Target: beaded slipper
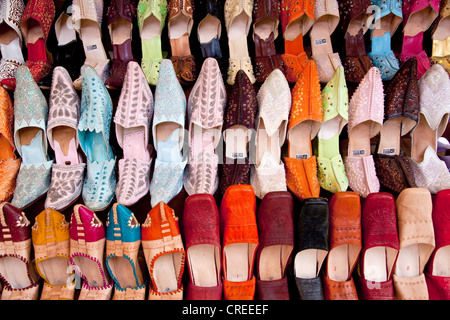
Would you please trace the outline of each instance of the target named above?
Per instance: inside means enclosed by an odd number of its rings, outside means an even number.
[[[437,157],[437,140],[445,131],[448,124],[450,111],[448,107],[448,102],[450,99],[450,80],[447,73],[442,66],[438,64],[434,64],[422,77],[419,81],[420,110],[418,123],[411,134],[411,152],[410,161],[413,171],[417,187],[427,188],[433,195],[441,190],[450,188],[450,174],[445,163]]]
[[[49,190],[53,160],[48,160],[47,150],[48,144],[46,129],[47,122],[48,108],[46,99],[33,78],[27,66],[20,66],[16,72],[16,76],[17,84],[15,92],[14,109],[14,139],[17,151],[22,158],[22,162],[17,177],[16,186],[11,204],[20,209],[22,209],[33,203],[45,194]]]
[[[153,86],[157,84],[159,73],[160,64],[164,57],[161,48],[161,33],[165,25],[165,21],[167,16],[167,0],[140,0],[138,6],[137,18],[140,36],[141,37],[142,55],[141,66],[149,84]]]
[[[189,159],[189,163],[186,169],[184,179],[184,185],[186,192],[190,195],[200,193],[204,193],[213,195],[217,189],[219,184],[218,169],[219,158],[215,152],[215,148],[219,145],[222,130],[224,109],[226,105],[226,89],[222,77],[218,63],[214,58],[207,58],[203,63],[202,68],[195,84],[189,96],[188,103],[189,133],[190,137],[189,142],[190,148]]]
[[[106,264],[108,271],[114,282],[114,289],[113,300],[144,300],[147,284],[147,280],[143,271],[142,261],[138,255],[141,242],[141,228],[139,223],[132,212],[125,206],[117,203],[113,205],[108,214],[106,225]]]
[[[161,201],[167,203],[181,191],[183,187],[183,174],[188,160],[183,160],[182,151],[185,132],[184,128],[186,108],[186,96],[180,84],[177,79],[173,65],[170,60],[164,59],[161,64],[160,72],[158,82],[155,93],[155,98],[154,115],[152,125],[153,145],[157,153],[154,170],[150,186],[151,206],[153,207]]]
[[[311,197],[318,197],[320,192],[320,187],[317,175],[317,165],[316,156],[312,154],[312,147],[311,140],[316,137],[323,120],[323,113],[321,100],[320,85],[316,66],[314,60],[309,60],[308,65],[300,75],[292,91],[292,108],[290,113],[287,136],[288,144],[288,156],[284,157],[286,169],[286,181],[288,189],[293,192],[295,196],[301,200]]]
[[[105,230],[103,225],[94,212],[82,205],[76,205],[73,209],[70,224],[70,261],[75,271],[83,280],[82,288],[78,300],[110,300],[113,289],[113,283],[106,269],[104,253],[106,240]]]
[[[0,238],[0,278],[4,284],[1,300],[37,300],[39,289],[39,276],[35,268],[34,261],[31,261],[31,230],[30,223],[23,212],[6,202],[0,204],[0,223],[1,227]]]
[[[109,144],[111,120],[112,116],[112,102],[110,96],[99,75],[91,66],[83,65],[81,72],[81,76],[83,80],[83,87],[81,99],[81,114],[78,126],[78,135],[81,147],[87,158],[87,174],[84,182],[82,194],[83,200],[85,205],[92,210],[96,211],[105,209],[111,202],[113,198],[116,185],[116,180],[115,169],[116,159]]]
[[[380,187],[379,181],[376,172],[373,157],[371,154],[370,139],[379,133],[382,127],[384,111],[384,103],[382,79],[378,68],[372,67],[363,79],[352,96],[349,105],[349,109],[348,134],[349,138],[348,153],[344,158],[344,163],[350,188],[361,196],[366,197],[369,193],[378,192]]]
[[[322,188],[330,192],[334,193],[347,190],[348,186],[348,180],[346,175],[345,168],[339,148],[339,137],[348,120],[348,91],[345,79],[344,69],[341,65],[336,70],[333,76],[322,91],[323,121],[318,133],[318,152],[317,156],[318,174],[319,183]]]
[[[53,72],[52,88],[50,93],[49,110],[47,128],[47,132],[49,143],[55,152],[55,162],[52,167],[52,174],[50,186],[46,196],[45,207],[47,208],[51,207],[55,210],[63,210],[76,201],[81,195],[86,165],[83,161],[78,150],[79,144],[77,133],[77,128],[80,112],[80,100],[77,93],[73,87],[72,80],[65,68],[61,67],[56,67]]]
[[[257,97],[259,107],[258,114],[256,121],[256,164],[251,168],[250,179],[250,183],[254,190],[257,197],[263,199],[266,194],[273,191],[287,191],[286,182],[286,175],[283,162],[281,160],[281,148],[285,141],[290,109],[291,109],[291,91],[288,82],[280,69],[275,69],[270,74],[260,88],[258,92]]]
[[[234,84],[237,73],[242,70],[246,73],[252,84],[254,84],[256,80],[253,71],[253,67],[248,50],[247,37],[251,26],[252,18],[253,0],[226,0],[225,5],[225,23],[228,37],[229,53],[229,62],[227,82],[230,86]]]
[[[154,107],[153,95],[142,70],[137,62],[132,61],[127,64],[127,71],[114,118],[116,136],[119,146],[123,148],[124,158],[119,160],[119,176],[115,192],[117,201],[126,206],[134,205],[137,202],[149,192],[149,182],[150,168],[152,159],[151,154],[151,147],[149,144],[149,129]]]
[[[185,257],[185,253],[178,225],[178,220],[173,209],[162,201],[152,208],[142,226],[142,245],[146,263],[150,273],[151,285],[149,289],[149,300],[183,300],[183,294],[182,275],[184,271]]]
[[[32,227],[32,239],[34,250],[37,270],[44,281],[44,283],[40,298],[42,300],[73,300],[75,292],[75,280],[74,273],[69,260],[70,249],[69,234],[69,224],[65,219],[64,215],[48,207],[35,218],[35,223]]]
[[[376,154],[374,154],[374,159],[377,175],[381,185],[394,192],[399,193],[404,189],[410,187],[416,187],[413,171],[407,156],[401,148],[401,138],[411,132],[417,124],[420,105],[419,98],[419,89],[417,77],[417,59],[413,57],[406,61],[392,79],[389,84],[385,86],[385,117]]]

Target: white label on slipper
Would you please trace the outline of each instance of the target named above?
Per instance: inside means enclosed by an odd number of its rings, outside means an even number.
[[[86,46],[87,53],[88,52],[89,52],[97,50],[97,45],[95,44],[91,45]]]
[[[383,148],[382,150],[382,154],[386,155],[395,154],[395,148]]]
[[[240,152],[232,152],[231,157],[231,158],[236,159],[238,159],[245,158],[244,153]]]
[[[322,39],[317,39],[315,40],[315,44],[316,46],[325,45],[327,43],[327,39],[325,38],[320,38]]]
[[[296,154],[295,157],[297,159],[307,159],[307,154]]]
[[[353,150],[352,155],[355,156],[361,156],[365,155],[365,150],[363,149],[359,149],[357,150]]]

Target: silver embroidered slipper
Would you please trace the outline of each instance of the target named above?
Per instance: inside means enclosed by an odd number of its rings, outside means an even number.
[[[114,192],[116,187],[116,178],[115,171],[116,159],[109,143],[112,114],[112,102],[109,94],[102,80],[95,70],[91,66],[84,65],[81,69],[81,74],[83,80],[81,102],[81,114],[78,126],[78,134],[80,145],[86,156],[87,160],[87,168],[82,193],[84,203],[90,210],[97,211],[105,209],[111,202],[114,196]]]
[[[119,177],[115,192],[117,201],[119,203],[126,206],[130,206],[136,203],[149,192],[149,179],[151,163],[151,147],[149,144],[149,128],[154,106],[153,95],[143,72],[141,68],[137,62],[132,61],[127,64],[127,70],[114,119],[116,135],[119,146],[123,149],[123,159],[120,159],[118,164],[119,170]]]
[[[270,73],[258,92],[257,96],[259,107],[259,113],[256,122],[256,164],[251,168],[250,182],[255,192],[255,195],[261,199],[269,192],[278,191],[286,191],[286,177],[284,165],[281,159],[281,146],[284,144],[291,105],[291,93],[289,85],[284,75],[278,68]]]
[[[413,171],[415,180],[417,187],[426,188],[433,194],[445,189],[450,189],[450,174],[444,161],[439,158],[436,153],[437,147],[437,139],[444,133],[449,121],[450,111],[449,105],[450,95],[450,80],[444,68],[440,64],[435,64],[419,79],[420,103],[420,110],[418,123],[411,134],[411,157],[409,158]]]
[[[55,210],[63,210],[76,201],[81,195],[86,165],[83,161],[78,151],[79,143],[77,133],[77,128],[80,111],[80,100],[76,91],[73,86],[71,78],[66,69],[62,67],[56,67],[53,72],[49,103],[49,111],[47,129],[48,140],[55,153],[55,162],[52,168],[51,184],[46,196],[45,208],[52,208]]]
[[[222,130],[224,111],[226,103],[226,89],[222,78],[220,69],[216,59],[212,58],[207,58],[203,63],[202,68],[189,96],[188,103],[189,131],[189,144],[190,148],[189,157],[189,163],[186,169],[184,180],[184,186],[186,191],[189,195],[201,193],[214,194],[218,187],[218,166],[219,158],[215,153],[215,149],[219,143]]]
[[[160,72],[155,91],[155,103],[152,128],[154,149],[158,152],[155,161],[155,166],[150,186],[151,206],[153,207],[162,201],[167,203],[183,189],[183,176],[187,161],[183,157],[182,153],[184,138],[184,130],[186,107],[186,96],[177,78],[172,62],[168,59],[164,59],[161,63]]]
[[[33,78],[27,66],[20,66],[16,72],[16,87],[14,95],[14,138],[17,151],[22,158],[22,162],[19,171],[16,182],[16,187],[11,204],[17,208],[22,209],[30,205],[44,195],[49,190],[53,160],[49,160],[47,152],[48,144],[46,130],[46,126],[48,114],[48,107],[46,99]]]

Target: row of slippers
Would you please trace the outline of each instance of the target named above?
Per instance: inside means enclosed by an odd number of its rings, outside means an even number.
[[[68,69],[76,89],[81,90],[82,83],[79,73],[81,65],[90,65],[96,70],[109,89],[121,89],[128,62],[134,60],[131,40],[133,23],[136,17],[141,39],[142,55],[141,66],[149,84],[156,85],[159,75],[159,68],[164,55],[161,49],[161,34],[168,15],[168,33],[172,54],[171,58],[179,81],[184,85],[194,84],[198,69],[189,45],[189,39],[194,23],[194,16],[200,19],[197,32],[203,58],[213,57],[221,61],[223,56],[220,41],[223,15],[228,37],[229,58],[227,76],[227,83],[233,86],[238,70],[244,70],[252,83],[263,83],[273,69],[278,68],[283,70],[289,82],[295,83],[309,60],[303,46],[303,37],[309,32],[311,40],[312,59],[316,62],[321,83],[328,83],[339,66],[343,66],[347,81],[359,83],[372,66],[378,67],[384,80],[391,80],[403,62],[414,56],[418,61],[418,78],[422,76],[431,64],[422,46],[424,32],[430,28],[434,22],[432,38],[433,43],[431,62],[441,64],[448,72],[450,51],[447,23],[450,17],[450,8],[448,0],[439,7],[439,0],[404,1],[398,0],[374,1],[373,5],[378,7],[374,15],[370,14],[372,7],[370,1],[343,1],[338,5],[337,0],[297,1],[247,1],[228,0],[224,3],[206,0],[198,3],[196,15],[192,0],[141,0],[137,6],[127,0],[112,0],[107,10],[107,22],[113,49],[113,58],[110,62],[103,44],[101,27],[104,4],[102,0],[67,0],[56,14],[53,0],[30,0],[25,7],[22,0],[3,0],[2,19],[10,29],[3,37],[9,37],[2,46],[2,60],[0,64],[0,77],[4,87],[13,90],[15,86],[14,74],[17,66],[24,63],[21,47],[22,37],[27,44],[28,58],[26,62],[34,78],[42,88],[50,88],[52,62],[47,56],[47,41],[50,36],[56,61],[53,66],[62,66]],[[345,58],[333,52],[331,36],[341,20],[345,43]],[[391,38],[403,20],[404,35],[401,53],[397,57],[391,49]],[[247,38],[252,23],[255,46],[254,71],[247,44]],[[274,41],[278,37],[280,21],[284,42],[284,54],[277,54]],[[367,55],[364,34],[371,28],[371,50]],[[32,20],[38,21],[34,26]]]
[[[450,242],[447,231],[450,226],[450,190],[441,191],[433,198],[426,188],[406,188],[395,200],[392,194],[382,192],[370,194],[361,204],[359,195],[351,191],[335,193],[329,202],[326,198],[307,198],[294,218],[292,195],[287,192],[273,192],[266,195],[257,209],[256,198],[250,185],[237,185],[228,188],[219,206],[211,195],[199,194],[186,198],[182,222],[183,238],[180,233],[178,218],[170,207],[161,202],[148,213],[141,225],[130,210],[119,204],[114,204],[107,217],[105,228],[94,212],[82,205],[75,205],[69,224],[61,213],[48,208],[37,216],[32,227],[23,212],[8,203],[0,205],[0,277],[4,285],[2,300],[20,300],[37,299],[40,286],[39,277],[44,279],[40,300],[75,299],[75,271],[83,280],[78,300],[168,300],[289,300],[288,275],[292,270],[299,298],[305,300],[449,300],[450,292],[447,284],[450,278],[450,261],[448,257]],[[184,291],[182,278],[186,261],[190,278]]]
[[[417,63],[415,57],[407,61],[384,90],[379,69],[372,67],[361,82],[349,101],[343,68],[339,68],[321,93],[316,65],[312,60],[291,91],[285,76],[278,68],[271,73],[257,93],[246,74],[240,69],[229,99],[215,58],[207,58],[186,103],[186,97],[170,60],[163,60],[154,99],[152,92],[138,63],[130,61],[114,118],[116,138],[124,157],[118,161],[118,179],[116,179],[116,157],[109,142],[113,107],[109,92],[93,68],[84,65],[81,71],[84,85],[80,99],[70,80],[68,73],[61,67],[55,68],[48,107],[45,97],[26,66],[19,67],[16,76],[18,83],[14,99],[14,108],[7,92],[3,90],[3,148],[5,156],[2,164],[3,202],[13,195],[11,203],[22,210],[47,193],[46,207],[61,211],[82,196],[85,205],[95,211],[103,210],[116,198],[119,203],[130,207],[150,192],[152,208],[161,201],[167,203],[184,188],[189,195],[200,193],[214,194],[219,188],[222,195],[231,184],[250,184],[260,200],[267,192],[289,190],[301,200],[319,196],[321,188],[333,193],[350,189],[363,197],[380,190],[380,184],[398,194],[407,187],[425,187],[433,193],[450,188],[450,173],[445,163],[437,155],[437,141],[447,127],[449,115],[450,78],[441,65],[433,65],[419,81],[416,77]],[[348,122],[348,146],[340,150],[340,134]],[[225,147],[220,180],[218,146],[223,136]],[[379,134],[378,150],[372,155],[371,139]],[[55,160],[49,160],[47,153],[47,140],[55,152]],[[402,137],[410,134],[410,146],[401,146]],[[157,154],[151,179],[150,175],[154,148]],[[251,147],[254,141],[256,147],[253,166]],[[286,139],[288,147],[287,156],[281,152]],[[312,139],[317,140],[317,154],[313,152]],[[79,145],[87,158],[86,163],[78,149]],[[15,158],[14,143],[21,158]],[[188,117],[188,134],[183,130]],[[149,141],[150,129],[154,146]],[[14,111],[14,132],[12,123]]]

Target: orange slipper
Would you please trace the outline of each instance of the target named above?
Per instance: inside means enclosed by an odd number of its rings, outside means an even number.
[[[303,1],[293,0],[287,0],[285,1],[281,1],[281,9],[280,18],[284,40],[285,48],[285,53],[281,55],[285,68],[286,79],[291,83],[295,83],[303,70],[306,67],[309,60],[303,46],[303,37],[311,28],[314,22],[314,1],[302,0]]]
[[[151,209],[141,227],[141,233],[142,245],[145,258],[150,275],[151,285],[149,288],[149,300],[182,300],[183,296],[183,286],[181,282],[185,263],[185,252],[178,225],[178,220],[173,209],[163,202],[159,202],[156,206]]]
[[[15,187],[16,177],[20,166],[21,160],[15,156],[15,147],[13,139],[13,125],[14,127],[13,118],[14,114],[12,101],[7,91],[2,87],[0,87],[0,175],[2,178],[0,184],[0,203],[11,200]]]
[[[222,241],[224,298],[226,300],[253,300],[256,286],[256,279],[253,273],[253,269],[256,251],[259,244],[258,232],[256,220],[256,197],[252,187],[249,185],[234,185],[227,188],[223,197],[220,208],[220,213]]]
[[[308,60],[308,67],[301,74],[292,91],[292,105],[288,127],[287,139],[288,141],[288,157],[284,157],[286,168],[286,179],[287,187],[301,200],[311,197],[318,197],[320,193],[320,187],[317,176],[317,165],[316,158],[312,153],[311,141],[317,134],[320,128],[323,118],[321,95],[319,79],[316,65],[313,60]]]

